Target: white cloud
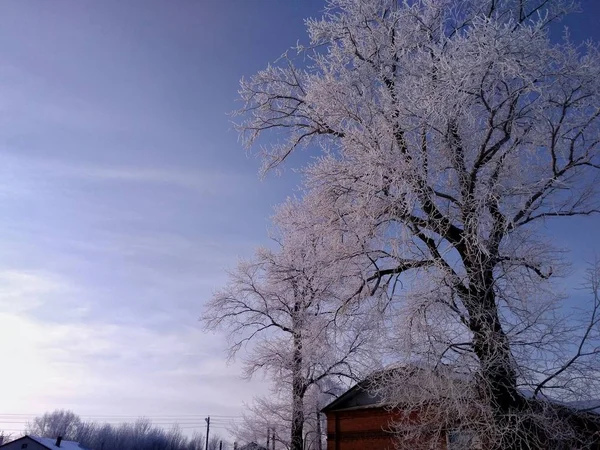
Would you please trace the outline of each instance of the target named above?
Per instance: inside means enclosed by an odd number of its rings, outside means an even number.
[[[199,328],[181,324],[180,328],[168,330],[132,325],[119,325],[106,319],[92,322],[61,321],[62,313],[58,305],[55,317],[41,320],[28,313],[30,308],[54,301],[55,296],[77,291],[57,275],[3,270],[0,274],[1,295],[3,301],[0,305],[0,353],[3,357],[3,366],[11,368],[4,371],[0,391],[4,413],[36,414],[57,408],[69,408],[82,415],[159,415],[210,414],[233,415],[240,414],[243,402],[249,402],[254,394],[267,390],[261,381],[249,382],[239,379],[240,368],[238,364],[227,365],[223,357],[220,337],[203,333]],[[11,306],[14,302],[22,306],[17,308]]]
[[[37,271],[29,271],[10,269],[0,270],[0,312],[7,313],[23,313],[43,304],[50,297],[54,298],[69,295],[74,293],[74,287],[70,285],[58,276],[53,274]]]
[[[47,353],[42,348],[48,341],[48,329],[27,319],[14,314],[0,313],[0,351],[3,361],[2,383],[0,383],[0,396],[2,400],[4,412],[21,412],[37,407],[37,398],[60,387],[62,378],[52,363]]]

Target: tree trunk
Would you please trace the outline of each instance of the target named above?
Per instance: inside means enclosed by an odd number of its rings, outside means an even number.
[[[473,271],[469,290],[469,294],[465,300],[465,305],[469,313],[469,327],[473,334],[473,348],[480,362],[481,374],[488,395],[490,399],[496,427],[502,437],[500,441],[496,443],[496,448],[504,450],[535,449],[529,437],[531,432],[535,433],[534,428],[530,428],[520,421],[513,420],[515,413],[521,413],[527,408],[527,402],[517,389],[517,376],[514,365],[512,353],[508,338],[501,324],[494,289],[493,266],[484,267],[480,264],[477,271]],[[482,262],[484,256],[478,254],[478,260]]]
[[[293,405],[292,409],[291,442],[290,450],[304,450],[303,434],[304,416],[304,407],[303,400],[306,389],[304,379],[302,375],[302,337],[300,331],[294,334],[293,374],[292,387]]]

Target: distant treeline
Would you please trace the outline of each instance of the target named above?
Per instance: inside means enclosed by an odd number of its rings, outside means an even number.
[[[26,434],[37,436],[53,438],[61,436],[65,439],[79,442],[82,447],[91,450],[205,450],[205,435],[199,432],[194,433],[189,439],[180,428],[176,426],[168,430],[152,424],[151,420],[144,418],[140,418],[133,423],[111,424],[105,424],[83,420],[71,411],[57,410],[37,417],[26,426]],[[219,450],[221,436],[211,433],[208,450]],[[228,446],[223,442],[223,450],[229,450]]]

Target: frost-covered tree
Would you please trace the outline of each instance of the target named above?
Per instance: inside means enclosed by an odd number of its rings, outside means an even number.
[[[67,440],[73,440],[77,435],[78,430],[82,423],[81,418],[70,410],[57,410],[35,417],[32,422],[26,424],[26,434],[44,437],[56,438],[60,436]]]
[[[216,293],[207,306],[203,319],[207,329],[225,330],[229,341],[229,355],[234,357],[242,347],[248,347],[249,352],[244,358],[245,374],[248,378],[260,371],[270,376],[277,396],[277,401],[271,402],[272,412],[279,411],[282,420],[272,424],[279,430],[282,422],[288,421],[289,440],[279,434],[281,442],[289,442],[291,450],[303,450],[303,430],[305,422],[305,400],[309,392],[324,384],[329,378],[357,379],[364,373],[366,367],[372,368],[378,354],[367,345],[372,341],[375,323],[363,314],[339,314],[338,308],[341,298],[352,284],[349,276],[339,278],[339,272],[328,266],[328,256],[322,252],[325,237],[302,233],[294,228],[292,233],[288,233],[288,228],[297,218],[293,210],[283,205],[276,218],[277,234],[274,238],[277,250],[259,249],[252,260],[243,261],[231,272],[228,284]]]
[[[195,432],[190,439],[186,450],[204,450],[205,442],[205,436],[200,432]]]
[[[302,147],[324,150],[321,157],[305,167],[306,215],[311,215],[315,234],[337,236],[337,243],[354,243],[341,250],[333,239],[326,243],[338,260],[363,272],[363,283],[352,300],[377,296],[395,306],[385,311],[397,321],[394,346],[405,360],[431,365],[452,364],[470,380],[483,420],[471,422],[472,428],[499,448],[547,448],[582,438],[575,426],[547,405],[546,399],[581,399],[598,393],[598,302],[592,302],[589,313],[566,320],[562,299],[553,281],[563,272],[562,255],[553,248],[539,225],[549,219],[593,214],[599,211],[596,189],[600,164],[600,60],[596,44],[574,45],[567,37],[558,44],[549,40],[549,25],[574,8],[572,0],[331,0],[323,18],[307,20],[311,45],[299,48],[298,65],[288,52],[280,61],[242,82],[240,94],[246,105],[239,111],[239,128],[249,148],[262,135],[270,132],[276,143],[262,150],[265,171],[277,169],[291,153]],[[442,389],[438,401],[447,400],[447,389]],[[453,407],[471,408],[458,400]]]
[[[7,431],[0,430],[0,445],[2,445],[11,441],[14,440],[13,437],[13,433],[5,432]]]
[[[132,423],[110,424],[101,424],[91,421],[84,421],[77,415],[70,411],[58,410],[35,418],[32,423],[27,426],[26,433],[37,436],[55,438],[61,435],[64,439],[78,441],[82,447],[93,450],[107,450],[111,449],[128,450],[204,450],[205,440],[203,433],[195,432],[189,440],[183,433],[181,428],[175,426],[168,431],[152,424],[151,420],[147,418],[141,418]],[[222,439],[219,435],[214,435],[209,444],[209,450],[217,450]],[[228,449],[224,443],[223,450]]]
[[[219,447],[222,440],[218,435],[215,435],[210,438],[208,446],[208,450],[219,450]]]
[[[275,441],[277,447],[287,449],[291,448],[290,434],[293,412],[290,391],[274,384],[272,391],[267,395],[255,398],[252,404],[246,406],[242,421],[234,425],[230,431],[241,442],[256,442],[262,444]],[[309,389],[304,398],[303,404],[304,408],[303,415],[304,419],[303,430],[304,440],[303,444],[305,449],[319,450],[326,447],[322,444],[325,436],[324,416],[319,412],[323,408],[348,388],[334,379],[326,378]]]

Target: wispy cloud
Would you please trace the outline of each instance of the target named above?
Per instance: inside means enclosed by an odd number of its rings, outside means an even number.
[[[45,163],[45,169],[57,176],[68,176],[87,180],[112,182],[116,181],[136,183],[167,184],[195,190],[211,195],[220,194],[228,194],[241,191],[251,181],[250,177],[244,177],[238,173],[210,170],[203,171],[169,170],[153,168],[135,167],[86,166],[51,163]]]
[[[11,184],[23,184],[23,178],[30,178],[30,187],[34,181],[53,180],[68,180],[90,182],[159,184],[168,185],[189,189],[208,195],[230,195],[236,193],[243,192],[251,185],[257,183],[255,177],[237,172],[208,168],[204,170],[193,170],[146,166],[131,166],[107,165],[37,158],[17,157],[5,152],[0,154],[0,174],[5,175],[3,185],[5,191],[11,192]]]

